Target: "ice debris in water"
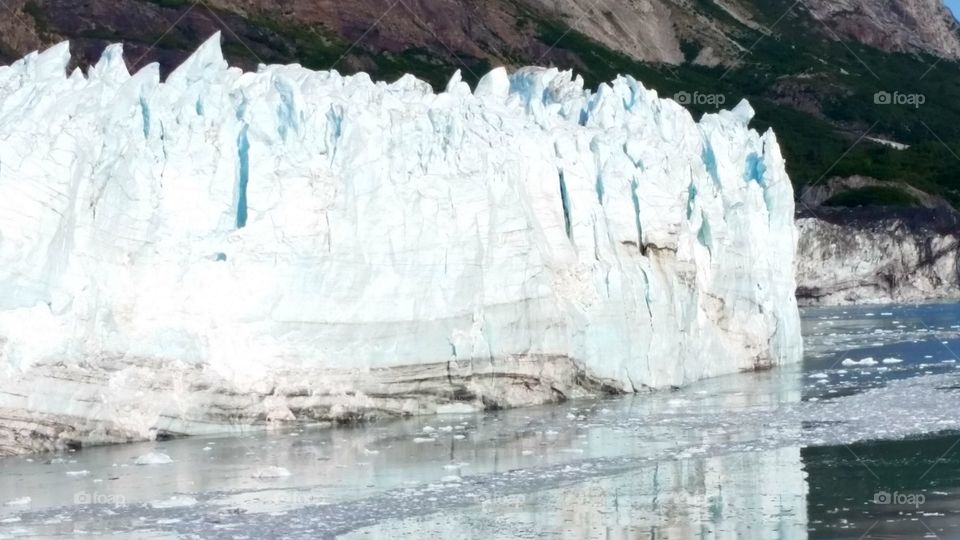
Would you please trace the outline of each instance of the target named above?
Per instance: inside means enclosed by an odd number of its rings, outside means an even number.
[[[135,465],[139,465],[143,466],[148,465],[159,465],[172,463],[173,461],[168,455],[160,452],[151,452],[138,457],[134,460]]]
[[[278,466],[269,466],[264,468],[259,469],[253,473],[252,477],[260,479],[275,478],[282,478],[291,476],[291,472],[286,468]]]
[[[842,361],[842,366],[872,366],[877,364],[876,360],[871,357],[867,357],[858,361],[848,358]]]
[[[178,508],[194,506],[198,503],[197,499],[191,496],[185,495],[175,495],[167,499],[151,502],[150,506],[157,509]]]

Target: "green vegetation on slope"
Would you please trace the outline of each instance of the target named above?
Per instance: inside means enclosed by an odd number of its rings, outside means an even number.
[[[895,187],[879,186],[871,186],[851,190],[835,195],[824,203],[825,206],[840,207],[875,206],[898,206],[905,207],[918,206],[918,201],[912,196],[901,189]]]
[[[644,64],[609,49],[583,35],[556,23],[540,22],[540,39],[565,51],[591,86],[621,74],[630,74],[668,98],[678,92],[723,96],[727,108],[746,96],[758,113],[753,125],[759,130],[774,129],[782,146],[790,175],[798,188],[836,176],[863,175],[885,180],[902,180],[943,197],[960,207],[960,181],[954,173],[960,166],[960,101],[960,65],[928,56],[888,53],[860,45],[832,41],[810,31],[819,23],[810,20],[800,25],[788,18],[775,27],[777,34],[767,36],[743,27],[742,45],[753,46],[734,69],[687,64],[671,67]],[[756,6],[770,28],[794,2],[790,0],[772,0]],[[792,87],[817,97],[818,113],[801,111],[782,94]],[[873,142],[862,135],[890,138],[913,146],[906,151]],[[697,115],[716,109],[692,104],[687,106]],[[685,43],[686,57],[695,56],[696,44]],[[719,10],[709,1],[699,0],[702,10]],[[715,17],[730,17],[721,10]]]
[[[392,81],[409,72],[442,90],[454,71],[461,68],[465,80],[472,85],[492,67],[488,57],[512,66],[538,62],[576,70],[591,88],[626,73],[668,98],[682,92],[722,98],[722,107],[733,107],[741,98],[749,98],[758,114],[752,125],[759,130],[774,129],[782,146],[790,175],[798,188],[839,176],[861,175],[904,182],[943,197],[960,207],[960,182],[954,173],[960,163],[960,80],[960,64],[921,55],[892,54],[853,43],[838,43],[791,0],[769,0],[750,4],[756,23],[773,30],[766,34],[742,25],[712,0],[692,0],[693,10],[732,31],[731,37],[747,50],[732,69],[691,64],[705,45],[694,40],[683,41],[681,49],[688,62],[674,67],[640,62],[599,43],[543,13],[534,13],[525,1],[499,0],[503,8],[516,17],[515,29],[530,38],[527,51],[486,49],[487,58],[472,57],[442,46],[424,45],[388,50],[370,45],[367,38],[353,44],[324,24],[309,25],[274,14],[249,10],[241,12],[201,6],[163,35],[99,25],[78,27],[71,35],[88,40],[122,41],[167,52],[165,65],[169,68],[172,50],[183,56],[205,38],[211,23],[231,29],[223,33],[223,50],[232,63],[250,68],[260,63],[300,63],[312,69],[337,69],[347,74],[362,69],[375,79]],[[154,12],[158,20],[180,21],[193,4],[184,0],[143,0],[138,9]],[[43,32],[64,35],[57,26],[58,19],[43,0],[30,0],[23,9]],[[695,116],[716,110],[718,99],[686,104]],[[866,135],[910,144],[909,150],[899,150],[870,141]]]

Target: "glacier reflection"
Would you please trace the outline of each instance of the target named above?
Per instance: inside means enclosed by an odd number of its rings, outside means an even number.
[[[959,530],[960,518],[960,453],[950,454],[960,430],[960,363],[945,354],[960,347],[954,323],[960,315],[957,305],[863,310],[822,310],[808,314],[808,355],[805,365],[707,380],[679,390],[488,413],[421,417],[345,429],[303,429],[214,438],[197,438],[89,449],[77,453],[0,459],[0,537],[90,534],[135,537],[226,536],[306,538],[425,538],[444,534],[454,538],[732,538],[859,537],[869,531],[923,536],[918,519],[938,534]],[[872,504],[878,491],[924,494],[926,506],[910,509]],[[171,462],[136,467],[137,459],[153,452],[169,456]],[[869,357],[898,361],[849,367],[842,360]]]
[[[481,504],[481,511],[468,508],[402,520],[389,521],[351,533],[345,538],[531,538],[538,537],[561,538],[807,538],[807,488],[798,447],[771,451],[687,460],[662,464],[616,476],[538,492],[497,497]]]

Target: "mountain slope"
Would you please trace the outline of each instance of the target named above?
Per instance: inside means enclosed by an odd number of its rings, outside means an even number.
[[[826,22],[835,32],[849,39],[889,51],[910,52],[927,52],[955,59],[960,55],[960,44],[957,37],[957,23],[941,0],[900,0],[896,1],[880,0],[807,0],[805,4],[817,19]]]
[[[8,0],[9,11],[0,10],[0,60],[9,61],[28,51],[69,38],[81,66],[95,60],[108,42],[122,41],[132,70],[157,60],[165,74],[213,31],[224,30],[224,50],[231,63],[253,69],[259,63],[299,62],[312,69],[336,69],[347,74],[364,70],[377,79],[394,80],[407,71],[441,89],[457,68],[471,85],[492,66],[553,65],[578,71],[590,86],[628,73],[665,95],[689,96],[689,107],[700,114],[748,97],[758,111],[756,126],[777,128],[792,177],[797,186],[816,184],[835,176],[862,176],[908,183],[959,204],[960,196],[953,173],[960,148],[960,110],[953,97],[960,94],[960,45],[955,22],[940,0],[629,0],[495,0],[472,2],[465,0],[362,0],[346,3],[330,0],[207,0],[197,3],[181,0]],[[870,139],[893,140],[911,147],[903,151]],[[898,103],[913,96],[922,96],[922,106]],[[893,104],[877,104],[877,93],[889,95]]]

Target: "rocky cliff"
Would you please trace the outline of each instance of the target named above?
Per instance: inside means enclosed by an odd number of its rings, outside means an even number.
[[[800,239],[797,259],[798,301],[801,305],[830,305],[864,303],[898,303],[960,298],[960,222],[954,212],[942,209],[903,209],[895,211],[881,208],[838,209],[818,208],[815,214],[809,211],[800,212],[797,221]]]
[[[957,21],[941,0],[805,0],[802,2],[818,20],[822,21],[838,34],[854,41],[889,51],[912,52],[926,52],[953,59],[960,57],[960,41]]]

